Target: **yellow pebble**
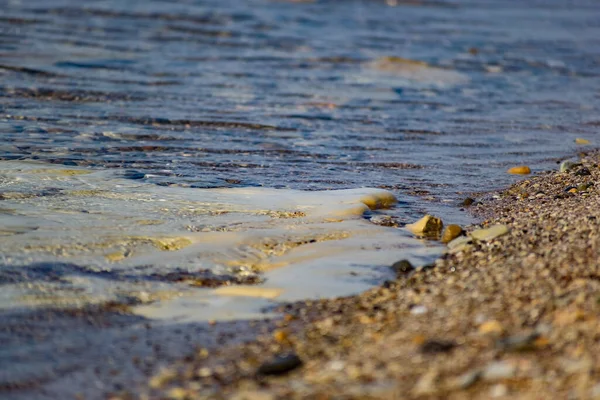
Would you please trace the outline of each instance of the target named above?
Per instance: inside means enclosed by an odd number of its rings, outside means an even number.
[[[581,145],[585,145],[590,144],[590,141],[586,139],[580,138],[576,138],[575,141],[575,143]]]
[[[479,326],[479,332],[482,334],[487,335],[491,335],[496,336],[502,334],[504,330],[502,326],[498,321],[494,320],[490,320],[483,323]]]
[[[516,174],[523,175],[530,174],[531,172],[530,168],[527,166],[517,166],[510,168],[507,172],[510,174]]]
[[[279,343],[288,343],[289,341],[289,336],[286,330],[275,330],[273,334],[274,339]]]

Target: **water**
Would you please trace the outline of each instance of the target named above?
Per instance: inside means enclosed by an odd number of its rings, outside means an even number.
[[[390,216],[401,222],[413,221],[427,211],[442,216],[446,222],[469,223],[469,217],[456,206],[467,194],[502,187],[518,178],[505,174],[507,167],[525,163],[535,171],[556,167],[556,162],[584,148],[573,143],[578,136],[598,144],[600,100],[600,9],[596,1],[386,1],[364,0],[297,2],[260,0],[96,1],[0,1],[0,258],[1,308],[6,316],[52,308],[75,308],[114,301],[131,307],[130,311],[145,318],[181,321],[252,318],[281,301],[356,293],[391,276],[385,266],[402,257],[424,265],[441,252],[439,245],[414,239],[403,230],[371,224],[371,217]],[[228,289],[201,288],[207,284],[251,284],[263,291],[235,293]],[[399,200],[390,210],[381,207],[392,195]],[[4,340],[26,346],[8,333]]]

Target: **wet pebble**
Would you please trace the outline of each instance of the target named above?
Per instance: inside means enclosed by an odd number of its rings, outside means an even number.
[[[479,229],[474,231],[469,234],[474,239],[480,241],[489,241],[506,234],[509,232],[509,228],[506,225],[499,224],[483,229]]]
[[[287,354],[279,355],[275,357],[271,360],[264,363],[260,366],[257,372],[260,375],[277,375],[284,374],[302,366],[303,362],[295,353],[289,353]]]
[[[458,225],[452,224],[448,226],[447,226],[443,233],[441,241],[444,243],[448,243],[450,242],[464,233],[463,229]]]
[[[404,259],[394,263],[391,267],[392,270],[396,273],[397,277],[400,277],[414,270],[414,267],[408,260]]]
[[[509,169],[507,172],[510,174],[526,175],[531,173],[531,169],[527,166],[517,166]]]
[[[429,215],[425,215],[424,217],[415,223],[406,225],[406,228],[416,235],[420,236],[433,237],[438,237],[441,233],[443,227],[443,223],[441,219],[434,216]]]
[[[461,203],[462,206],[466,206],[467,207],[473,205],[475,203],[475,199],[468,197]]]

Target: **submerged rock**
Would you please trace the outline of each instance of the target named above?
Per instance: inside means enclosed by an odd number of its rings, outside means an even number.
[[[441,233],[443,227],[443,223],[441,219],[437,217],[429,215],[425,215],[424,217],[415,223],[406,225],[406,228],[414,234],[418,236],[434,237],[438,237]]]
[[[590,144],[590,141],[586,139],[580,138],[576,138],[575,141],[575,143],[581,145],[585,145]]]
[[[458,225],[452,224],[448,226],[447,226],[443,233],[441,240],[444,243],[448,243],[450,242],[464,233],[463,229]]]
[[[480,241],[489,241],[508,233],[510,229],[505,225],[499,224],[488,228],[475,230],[469,234],[474,239]]]

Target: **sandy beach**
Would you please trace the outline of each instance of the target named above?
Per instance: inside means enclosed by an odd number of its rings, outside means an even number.
[[[284,317],[273,324],[257,322],[255,328],[263,332],[257,339],[243,344],[210,350],[198,349],[152,378],[144,390],[146,398],[194,399],[223,398],[256,400],[300,398],[304,399],[495,398],[541,399],[554,398],[600,398],[600,376],[598,365],[600,322],[598,318],[599,296],[600,197],[598,187],[600,154],[593,153],[581,156],[580,162],[563,166],[564,172],[553,171],[526,178],[508,189],[497,193],[480,194],[468,210],[481,220],[481,225],[468,227],[467,232],[499,225],[507,227],[508,233],[479,240],[464,240],[431,266],[398,272],[397,279],[358,296],[293,304],[283,307]],[[125,392],[113,398],[129,398]]]

